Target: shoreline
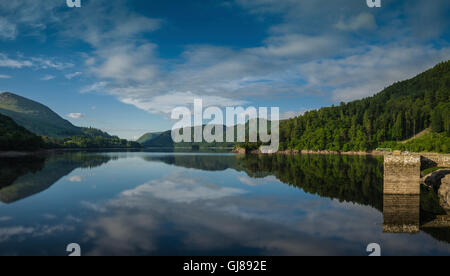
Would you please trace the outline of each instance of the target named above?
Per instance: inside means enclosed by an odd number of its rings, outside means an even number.
[[[65,152],[88,151],[119,151],[142,150],[141,148],[60,148],[58,149],[45,149],[34,151],[0,151],[0,158],[13,158],[31,156],[40,157],[44,157],[48,155],[57,153],[61,152]]]
[[[247,152],[242,148],[233,149],[229,148],[209,148],[212,149],[230,149],[232,153],[238,154],[265,155],[299,155],[303,154],[308,155],[308,154],[325,155],[343,155],[366,156],[375,156],[398,155],[405,155],[405,153],[403,152],[394,152],[372,151],[367,152],[357,151],[342,152],[336,151],[330,151],[326,150],[322,151],[304,150],[290,150],[280,151],[273,153],[263,153],[259,150],[255,150]],[[0,151],[0,158],[7,158],[31,156],[35,156],[39,157],[60,152],[91,151],[144,151],[147,149],[165,149],[163,148],[67,148],[63,149],[44,149],[36,151]],[[422,152],[418,153],[414,152],[408,152],[406,155],[418,155],[425,157],[430,156],[440,156],[450,160],[450,154],[430,152]],[[177,149],[183,149],[182,147]]]
[[[245,148],[238,148],[233,150],[233,153],[240,154],[268,155],[293,155],[306,154],[329,155],[346,155],[369,156],[376,156],[399,155],[417,155],[426,157],[429,156],[441,156],[446,157],[450,159],[450,154],[446,153],[426,152],[405,152],[395,151],[391,152],[381,151],[370,151],[366,152],[360,151],[350,151],[346,152],[323,150],[324,151],[302,150],[288,150],[280,151],[273,153],[262,153],[259,149],[246,152]]]

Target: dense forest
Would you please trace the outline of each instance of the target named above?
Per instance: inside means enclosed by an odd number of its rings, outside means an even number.
[[[43,137],[45,144],[47,148],[138,148],[142,147],[139,143],[126,140],[120,138],[116,136],[112,136],[107,133],[97,129],[93,128],[81,128],[82,131],[82,135],[73,136],[64,138]]]
[[[450,61],[440,64],[410,80],[399,82],[385,89],[376,95],[368,98],[308,112],[302,116],[281,122],[280,127],[280,137],[281,143],[280,150],[291,149],[329,150],[340,151],[365,151],[375,149],[387,141],[393,141],[386,146],[398,146],[397,142],[410,138],[427,128],[431,128],[433,134],[428,135],[415,143],[403,144],[402,148],[406,150],[420,150],[444,152],[448,153],[450,149]],[[420,147],[417,143],[426,143],[425,147]]]
[[[450,60],[436,66],[412,79],[396,83],[377,94],[368,98],[308,112],[301,116],[280,122],[280,150],[294,149],[301,150],[360,151],[370,151],[379,148],[387,148],[415,152],[433,152],[450,153]],[[149,133],[139,139],[142,145],[148,147],[227,147],[234,146],[243,147],[250,151],[258,148],[262,143],[174,143],[171,138],[171,131],[160,133]],[[414,139],[409,139],[429,128],[427,135],[421,135]],[[248,136],[248,122],[245,129]],[[224,126],[224,134],[228,130]]]
[[[43,147],[44,143],[42,138],[30,132],[24,128],[16,124],[13,120],[6,116],[0,114],[0,150],[35,150]]]
[[[48,107],[40,103],[18,95],[8,92],[0,93],[0,113],[11,118],[19,125],[25,128],[29,131],[40,136],[45,136],[58,137],[58,138],[78,135],[82,134],[81,129],[73,125],[68,121],[62,118]]]

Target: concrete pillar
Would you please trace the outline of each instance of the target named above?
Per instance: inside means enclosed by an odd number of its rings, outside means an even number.
[[[386,155],[384,162],[384,194],[399,195],[420,195],[420,173],[421,161],[420,156],[410,155]]]
[[[419,232],[420,224],[420,195],[389,195],[385,194],[383,198],[383,232],[388,233],[406,233],[415,234]]]

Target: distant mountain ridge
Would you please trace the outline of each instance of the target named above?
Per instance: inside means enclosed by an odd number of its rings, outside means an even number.
[[[158,137],[164,133],[162,132],[150,132],[143,135],[137,140],[135,141],[141,144],[146,144],[150,142]]]
[[[0,113],[11,118],[18,124],[24,127],[31,132],[41,136],[45,136],[59,138],[80,135],[84,134],[81,128],[75,126],[68,121],[62,118],[45,105],[39,103],[9,92],[0,93]]]
[[[0,93],[0,126],[4,126],[0,131],[0,150],[35,150],[45,148],[91,148],[95,149],[106,148],[141,148],[139,143],[128,141],[94,128],[79,127],[75,126],[68,121],[62,118],[49,108],[42,104],[9,92]]]
[[[215,125],[219,128],[222,127],[223,135],[224,142],[219,142],[207,143],[206,141],[200,142],[188,142],[174,143],[172,139],[172,130],[162,132],[152,133],[146,133],[136,141],[146,147],[164,148],[183,147],[189,147],[193,146],[204,147],[204,148],[208,147],[212,148],[217,147],[232,147],[240,143],[234,142],[226,142],[227,133],[231,128],[235,128],[235,137],[234,141],[237,141],[237,125],[231,127],[227,127],[223,125]],[[271,126],[271,122],[264,119],[258,119],[256,124],[266,123],[269,130]],[[247,138],[249,135],[249,122],[257,119],[252,119],[247,121],[245,125],[245,132]],[[191,141],[194,141],[194,127],[191,127]],[[203,125],[203,131],[206,125]]]

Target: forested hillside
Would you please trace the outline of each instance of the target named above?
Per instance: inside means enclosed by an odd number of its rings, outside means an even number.
[[[41,148],[134,148],[142,147],[139,143],[128,141],[94,128],[87,128],[75,126],[68,121],[62,118],[56,113],[46,106],[42,104],[9,92],[0,93],[0,115],[5,114],[0,117],[0,150],[33,150]]]
[[[10,118],[6,116],[0,114],[0,150],[34,150],[38,149],[42,147],[44,143],[40,137],[30,132],[24,128],[18,125]]]
[[[83,132],[81,135],[74,136],[63,138],[43,137],[46,144],[46,147],[51,148],[140,148],[141,146],[139,143],[120,138],[116,136],[109,135],[109,134],[100,130],[93,128],[85,128],[83,127],[79,129]]]
[[[396,141],[401,141],[411,137],[429,127],[433,133],[421,138],[422,143],[428,143],[426,151],[448,152],[450,148],[450,61],[446,61],[410,80],[398,82],[372,97],[318,110],[308,112],[302,116],[281,122],[280,127],[280,137],[281,143],[280,150],[289,149],[300,149],[346,151],[364,151],[371,150],[383,145],[387,141],[394,141],[388,144],[394,146]]]
[[[48,107],[42,104],[12,93],[6,92],[0,94],[0,113],[13,119],[17,124],[38,135],[45,136],[56,137],[56,138],[73,136],[82,134],[82,131],[68,121],[62,118]]]

